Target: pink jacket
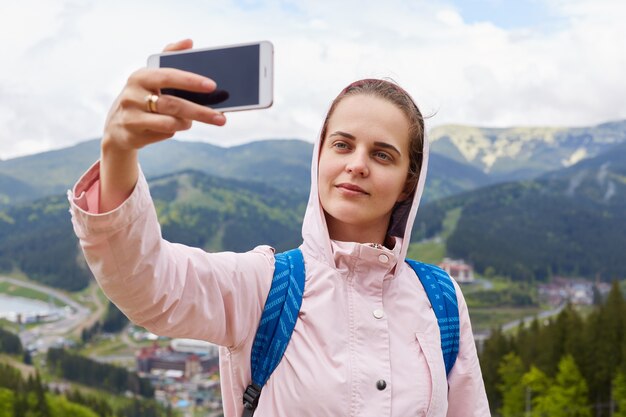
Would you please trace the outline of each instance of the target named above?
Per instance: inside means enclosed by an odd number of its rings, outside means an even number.
[[[255,417],[296,416],[485,417],[490,415],[466,304],[458,286],[456,286],[461,326],[459,356],[447,380],[440,345],[440,336],[437,321],[418,278],[404,261],[412,227],[424,186],[428,154],[427,143],[421,176],[412,204],[393,218],[393,227],[399,230],[394,250],[379,249],[363,244],[330,241],[316,188],[318,144],[313,153],[311,193],[302,228],[306,281],[301,311],[285,355],[263,390]],[[142,174],[131,196],[118,208],[108,213],[97,214],[99,166],[97,162],[78,182],[69,196],[74,228],[93,274],[106,294],[134,322],[157,334],[206,340],[220,345],[220,365],[224,412],[227,417],[241,417],[243,392],[251,380],[250,350],[273,275],[273,248],[261,245],[246,253],[212,253],[163,240],[146,180]]]

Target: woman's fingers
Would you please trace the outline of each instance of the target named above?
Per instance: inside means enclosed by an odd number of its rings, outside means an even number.
[[[216,83],[212,80],[203,76],[193,73],[173,68],[163,68],[149,69],[145,68],[137,71],[130,76],[128,82],[131,85],[138,85],[149,91],[157,92],[164,88],[171,88],[197,92],[204,92],[208,93],[214,91],[216,87]]]
[[[151,111],[148,101],[153,93],[159,97],[153,105],[154,113],[171,116],[182,119],[187,119],[220,126],[226,122],[225,117],[219,112],[209,107],[204,106],[171,95],[155,93],[165,88],[175,88],[184,90],[209,93],[215,90],[215,83],[211,80],[196,74],[171,68],[163,68],[159,69],[145,69],[139,70],[132,74],[128,81],[127,87],[120,98],[120,104],[122,108],[130,109],[135,108],[147,113]]]
[[[128,128],[140,134],[147,132],[157,132],[161,134],[172,136],[177,132],[187,130],[191,127],[193,121],[186,119],[182,119],[167,115],[147,113],[145,113],[136,116],[133,120],[128,123]]]
[[[146,145],[172,137],[176,132],[189,129],[194,121],[221,126],[225,124],[226,120],[223,114],[209,107],[203,106],[181,98],[161,93],[163,89],[169,88],[208,94],[216,89],[216,84],[213,80],[197,74],[172,68],[144,68],[135,72],[129,77],[126,85],[111,109],[107,118],[102,148],[124,150],[140,149]],[[176,51],[190,49],[194,44],[189,38],[166,46],[165,51]]]
[[[225,118],[222,113],[210,108],[173,96],[167,95],[160,95],[156,103],[156,113],[175,117],[181,119],[198,121],[209,124],[222,125],[225,123]]]
[[[180,119],[171,116],[135,111],[116,115],[113,119],[109,121],[105,136],[108,140],[109,150],[113,148],[127,150],[136,149],[140,149],[152,143],[171,138],[176,132],[189,129],[193,121]]]
[[[191,49],[193,46],[193,41],[190,39],[185,39],[177,42],[171,43],[166,46],[163,50],[163,52],[179,51],[180,50]]]

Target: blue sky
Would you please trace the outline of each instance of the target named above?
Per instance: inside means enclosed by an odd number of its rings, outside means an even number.
[[[0,159],[60,148],[100,136],[108,109],[131,73],[146,64],[146,58],[174,40],[191,37],[197,47],[223,45],[267,39],[275,44],[275,100],[272,109],[230,114],[225,128],[198,125],[178,137],[228,146],[264,138],[297,138],[314,141],[331,99],[349,82],[364,77],[391,77],[409,91],[425,114],[434,115],[426,121],[428,127],[452,123],[494,127],[517,126],[582,126],[626,118],[626,52],[626,2],[615,0],[428,0],[388,0],[384,2],[368,0],[191,0],[176,2],[161,0],[110,1],[80,0],[35,0],[16,2],[0,0],[0,41],[4,47],[0,73]]]

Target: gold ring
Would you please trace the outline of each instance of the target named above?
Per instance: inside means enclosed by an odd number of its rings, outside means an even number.
[[[157,103],[160,97],[159,95],[155,94],[148,94],[145,98],[146,103],[148,111],[152,113],[158,113],[157,110]]]

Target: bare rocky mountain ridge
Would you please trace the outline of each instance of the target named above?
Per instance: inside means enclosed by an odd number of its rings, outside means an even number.
[[[454,125],[447,125],[434,128],[429,133],[433,152],[439,153],[459,162],[469,164],[490,176],[494,182],[532,178],[547,172],[571,166],[585,159],[593,158],[614,146],[626,141],[626,120],[585,127],[530,127],[488,128]]]

